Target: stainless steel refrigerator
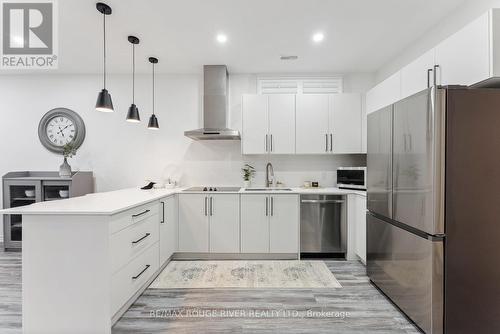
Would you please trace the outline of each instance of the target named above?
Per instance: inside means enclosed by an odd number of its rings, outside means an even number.
[[[500,89],[454,87],[442,88],[432,87],[368,115],[367,196],[367,272],[372,282],[426,333],[500,333]]]

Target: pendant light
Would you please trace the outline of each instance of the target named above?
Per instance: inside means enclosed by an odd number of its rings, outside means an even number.
[[[106,112],[114,112],[112,100],[110,95],[106,88],[106,16],[111,14],[112,12],[111,8],[107,4],[98,2],[100,3],[95,4],[98,11],[103,14],[103,37],[104,35],[103,42],[104,47],[103,50],[104,61],[103,84],[103,88],[98,95],[97,101],[95,107],[97,111]]]
[[[152,92],[153,102],[152,100],[153,106],[153,112],[151,116],[150,117],[148,124],[148,129],[157,130],[159,129],[159,126],[157,118],[155,115],[155,64],[159,63],[158,62],[158,59],[154,57],[149,57],[149,62],[152,63]]]
[[[128,36],[128,40],[132,45],[132,103],[129,108],[127,114],[126,121],[131,122],[140,122],[140,118],[139,111],[136,105],[135,104],[135,45],[140,43],[139,38],[138,38],[134,36]]]

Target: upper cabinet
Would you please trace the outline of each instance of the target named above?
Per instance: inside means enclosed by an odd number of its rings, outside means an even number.
[[[291,154],[295,153],[295,95],[289,94],[280,94],[278,95],[244,95],[242,103],[242,117],[243,121],[242,128],[242,154]]]
[[[330,139],[329,124],[329,95],[323,94],[305,94],[296,96],[296,154],[324,154],[329,153],[329,143]]]
[[[361,94],[355,93],[347,94],[304,94],[298,95],[286,94],[264,95],[243,95],[242,154],[339,154],[362,153],[366,150],[362,144],[363,132],[363,114]]]
[[[439,85],[462,85],[469,86],[474,85],[483,86],[498,85],[500,74],[500,9],[492,9],[482,15],[403,68],[395,74],[377,85],[368,92],[366,98],[367,114],[375,111],[427,88],[435,83]]]
[[[330,139],[330,152],[340,154],[359,153],[363,152],[362,141],[362,101],[361,94],[357,93],[347,93],[330,95],[330,102],[329,125],[331,138]]]
[[[438,84],[445,85],[472,85],[487,79],[491,77],[490,66],[490,31],[497,35],[500,33],[490,30],[490,24],[492,12],[484,14],[453,35],[446,39],[435,48],[436,60],[436,65],[440,65],[437,72]]]
[[[399,71],[394,74],[367,92],[366,97],[366,105],[367,113],[373,112],[391,104],[397,101],[401,98],[401,71]]]

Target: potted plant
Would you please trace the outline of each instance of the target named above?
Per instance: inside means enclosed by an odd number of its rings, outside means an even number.
[[[249,188],[251,185],[251,180],[253,177],[255,173],[255,168],[252,166],[246,163],[242,169],[243,174],[244,186],[245,188]]]
[[[59,172],[60,177],[71,177],[72,173],[71,167],[68,163],[66,159],[71,158],[76,154],[76,148],[73,143],[74,142],[69,142],[63,146],[63,155],[64,159],[63,163],[60,167]]]

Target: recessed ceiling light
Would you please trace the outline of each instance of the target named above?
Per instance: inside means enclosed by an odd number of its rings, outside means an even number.
[[[324,39],[324,34],[320,32],[315,33],[312,37],[312,38],[315,43],[319,43],[323,41]]]
[[[222,33],[221,33],[216,36],[217,43],[218,41],[220,44],[224,44],[226,43],[228,38],[226,37],[228,36]]]

